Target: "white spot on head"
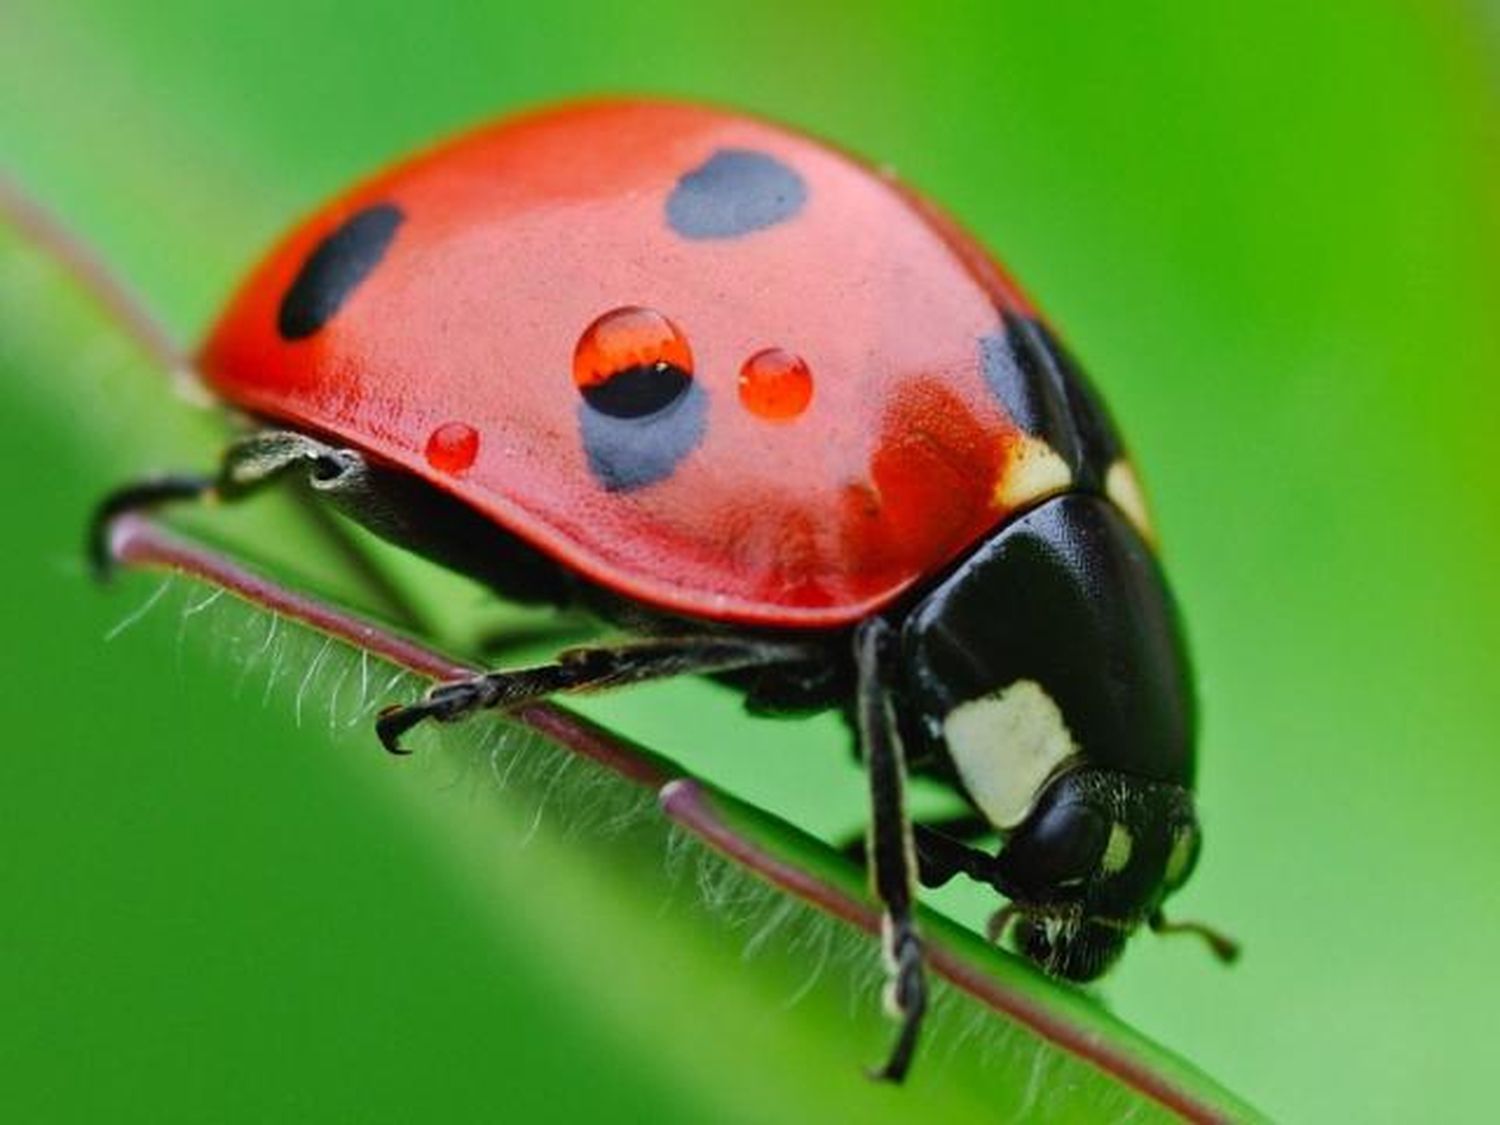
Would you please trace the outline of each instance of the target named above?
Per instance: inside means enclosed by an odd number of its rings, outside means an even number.
[[[1105,481],[1105,490],[1108,497],[1128,518],[1142,537],[1152,544],[1156,544],[1156,533],[1151,521],[1143,490],[1132,466],[1126,458],[1119,458],[1107,470]]]
[[[1187,874],[1195,854],[1198,840],[1196,831],[1189,828],[1179,832],[1173,842],[1164,873],[1164,882],[1168,888],[1173,888],[1180,884]]]
[[[1111,875],[1124,869],[1129,863],[1133,848],[1133,838],[1125,826],[1116,821],[1112,826],[1100,864],[1101,874]]]
[[[1021,680],[991,694],[959,705],[945,718],[942,731],[961,780],[983,814],[999,829],[1015,828],[1030,813],[1043,787],[1061,765],[1079,751],[1057,704],[1036,681]]]
[[[994,490],[993,502],[997,508],[1007,511],[1066,490],[1072,483],[1072,474],[1065,461],[1043,440],[1023,434],[1013,445]]]

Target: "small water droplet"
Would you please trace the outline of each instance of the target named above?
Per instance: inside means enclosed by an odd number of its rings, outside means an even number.
[[[813,390],[812,374],[804,360],[795,354],[780,348],[768,348],[754,354],[745,361],[740,372],[738,385],[740,400],[749,411],[767,420],[784,421],[795,418],[805,410],[811,401]]]
[[[448,422],[434,429],[428,439],[425,450],[426,459],[431,466],[440,472],[451,474],[462,473],[473,465],[477,457],[480,440],[478,431],[470,425],[460,422]]]

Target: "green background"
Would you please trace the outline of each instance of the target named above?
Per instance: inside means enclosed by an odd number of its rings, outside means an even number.
[[[433,136],[519,105],[586,91],[664,91],[730,102],[803,125],[890,165],[944,202],[1004,255],[1092,368],[1138,452],[1202,672],[1204,862],[1178,909],[1236,932],[1248,954],[1228,973],[1189,944],[1142,939],[1101,991],[1113,1008],[1279,1118],[1393,1120],[1486,1112],[1500,992],[1493,954],[1500,913],[1494,660],[1500,648],[1500,510],[1494,452],[1500,363],[1495,22],[1458,5],[1249,5],[1208,15],[1201,4],[748,5],[494,5],[10,1],[0,11],[0,165],[101,249],[184,341],[195,338],[246,264],[282,226],[352,177]],[[330,736],[338,677],[303,680],[306,652],[252,660],[263,624],[241,612],[188,613],[194,595],[181,589],[108,645],[100,639],[157,588],[145,578],[102,596],[85,584],[74,549],[89,500],[121,475],[183,455],[152,440],[152,418],[102,388],[154,377],[137,355],[34,299],[46,272],[8,240],[0,257],[0,299],[27,314],[0,318],[0,458],[8,533],[0,561],[7,761],[0,783],[0,1099],[18,1119],[704,1119],[732,1086],[742,1120],[765,1119],[761,1075],[808,1071],[806,1114],[916,1110],[889,1091],[850,1090],[879,1039],[827,1044],[760,994],[671,1005],[651,991],[667,950],[610,930],[609,880],[578,873],[547,839],[481,856],[460,846],[476,786],[427,767],[425,806],[398,797],[364,732]],[[861,793],[835,724],[751,725],[716,691],[677,684],[593,705],[591,712],[798,822],[833,835],[857,824]],[[497,902],[480,859],[507,870],[511,900]]]

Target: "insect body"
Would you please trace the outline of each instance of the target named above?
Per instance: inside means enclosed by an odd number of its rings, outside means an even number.
[[[257,422],[212,476],[160,478],[119,490],[101,506],[95,536],[122,510],[210,492],[233,498],[292,472],[363,524],[523,601],[582,605],[638,634],[629,644],[569,650],[552,663],[442,685],[379,720],[389,749],[418,721],[687,673],[733,682],[757,712],[844,709],[856,731],[871,785],[871,872],[886,911],[892,1002],[903,1028],[883,1076],[905,1073],[925,1003],[920,941],[912,922],[913,883],[969,875],[1007,895],[1022,951],[1055,974],[1086,980],[1105,970],[1138,925],[1162,928],[1161,901],[1189,875],[1200,845],[1192,798],[1194,717],[1187,659],[1132,469],[1103,405],[1024,296],[976,243],[910,189],[806,137],[744,116],[682,104],[601,101],[550,109],[483,128],[408,161],[341,196],[290,234],[250,275],[201,350],[200,371],[215,393]],[[901,792],[908,768],[945,777],[974,807],[967,825],[911,826]],[[996,855],[972,846],[973,829],[1000,832]]]

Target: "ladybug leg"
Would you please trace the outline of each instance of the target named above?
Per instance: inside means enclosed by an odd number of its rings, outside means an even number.
[[[994,885],[996,864],[995,857],[969,845],[949,834],[921,824],[913,826],[920,881],[925,887],[940,887],[961,873],[988,885]],[[986,822],[983,828],[990,829]]]
[[[364,458],[356,451],[334,447],[293,431],[264,430],[244,436],[227,446],[217,472],[211,475],[179,474],[151,478],[125,485],[106,496],[95,508],[88,533],[88,562],[97,579],[108,579],[113,568],[109,540],[112,523],[124,514],[152,509],[165,503],[192,500],[237,500],[300,468],[311,487],[313,496],[326,496],[358,518],[357,509],[372,496],[377,492]],[[325,538],[340,552],[390,618],[410,628],[421,629],[421,620],[400,589],[389,580],[323,504],[309,503],[303,508]]]
[[[96,505],[89,523],[86,549],[87,561],[91,572],[98,581],[107,580],[113,573],[115,561],[109,538],[110,528],[118,518],[128,513],[148,510],[167,503],[201,499],[213,493],[217,478],[209,475],[169,474],[138,480],[115,489]]]
[[[912,823],[919,867],[919,879],[923,886],[941,886],[962,870],[942,862],[937,853],[944,847],[959,847],[994,832],[994,826],[981,815],[966,813],[941,820]],[[854,838],[848,838],[836,845],[841,854],[852,861],[863,865],[866,861],[866,836],[862,834]],[[973,847],[964,849],[973,853]]]
[[[296,431],[264,430],[247,435],[235,441],[225,450],[216,491],[226,499],[237,499],[256,491],[291,470],[302,469],[315,490],[345,490],[367,473],[363,456],[353,450],[334,447]]]
[[[101,580],[110,576],[112,565],[108,539],[111,525],[123,514],[151,509],[167,503],[216,498],[232,500],[248,495],[296,467],[303,465],[314,488],[331,489],[363,474],[364,460],[353,451],[334,448],[292,431],[261,431],[237,440],[226,449],[217,474],[172,474],[147,478],[118,487],[96,505],[89,526],[87,551],[91,569]]]
[[[901,1024],[887,1061],[871,1077],[900,1083],[911,1064],[927,1002],[922,946],[913,920],[916,862],[912,831],[904,806],[905,764],[900,736],[888,689],[896,677],[897,637],[887,621],[872,617],[859,628],[854,639],[858,679],[856,705],[858,727],[870,788],[872,813],[869,851],[874,888],[884,907],[882,934],[888,977],[885,998],[888,1009]]]
[[[377,733],[388,752],[405,753],[400,740],[405,733],[427,719],[450,723],[481,709],[513,709],[557,694],[579,694],[686,675],[705,675],[771,665],[804,663],[818,659],[821,651],[811,646],[727,636],[656,638],[610,647],[581,647],[563,651],[553,663],[506,671],[497,671],[436,686],[419,703],[389,707],[377,721]]]

